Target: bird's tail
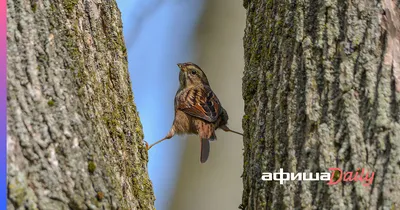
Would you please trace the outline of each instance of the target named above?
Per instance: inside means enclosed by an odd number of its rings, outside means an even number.
[[[205,123],[200,125],[199,134],[200,139],[201,143],[201,148],[200,159],[201,163],[205,163],[207,160],[209,156],[210,150],[210,141],[213,141],[217,139],[213,125],[209,123]]]
[[[210,144],[209,139],[201,139],[201,152],[200,159],[201,163],[205,163],[207,160],[209,155],[210,149]]]

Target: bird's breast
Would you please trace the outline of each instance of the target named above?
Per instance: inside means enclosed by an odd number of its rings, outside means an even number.
[[[176,110],[175,116],[174,123],[173,125],[176,133],[179,134],[197,134],[197,130],[195,125],[193,117],[180,110]]]
[[[174,122],[173,127],[174,125],[174,129],[177,134],[199,134],[199,129],[204,128],[205,126],[209,128],[213,132],[218,125],[220,121],[220,120],[215,121],[217,122],[211,123],[206,121],[202,119],[195,117],[192,116],[180,110],[176,110]]]

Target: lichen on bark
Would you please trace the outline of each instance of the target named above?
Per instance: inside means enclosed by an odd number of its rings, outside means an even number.
[[[314,1],[300,0],[293,1],[257,0],[247,0],[243,2],[247,12],[247,20],[244,39],[245,57],[245,68],[243,80],[243,97],[245,101],[245,115],[243,119],[244,141],[244,165],[243,182],[244,188],[241,209],[342,209],[346,208],[367,209],[400,209],[399,165],[400,151],[400,94],[396,89],[398,74],[395,62],[383,62],[386,54],[392,55],[391,46],[387,41],[397,39],[399,32],[396,24],[382,26],[382,18],[395,20],[399,19],[398,5],[394,8],[395,1],[384,1],[396,12],[388,14],[385,10],[383,2],[331,0]],[[338,167],[346,171],[355,171],[360,168],[375,172],[374,184],[366,188],[360,183],[341,183],[337,185],[329,186],[324,182],[288,182],[282,186],[277,182],[261,182],[261,172],[274,172],[281,168],[289,172],[326,172],[331,167]],[[392,31],[388,32],[388,27],[392,27]]]
[[[154,197],[151,183],[147,173],[148,154],[143,143],[143,132],[133,99],[128,71],[126,50],[122,32],[121,15],[115,1],[79,0],[47,1],[32,1],[8,0],[7,5],[8,96],[7,100],[8,116],[8,209],[154,209]]]

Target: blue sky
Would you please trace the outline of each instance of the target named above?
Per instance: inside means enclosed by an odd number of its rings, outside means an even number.
[[[125,40],[128,51],[129,70],[131,78],[135,100],[143,126],[145,138],[150,144],[164,137],[172,124],[174,112],[173,104],[174,96],[178,87],[178,77],[179,71],[176,64],[181,62],[192,61],[194,56],[193,49],[193,42],[197,22],[200,16],[203,1],[193,0],[153,0],[149,1],[127,0],[117,0],[119,8],[122,14]],[[156,195],[156,209],[161,210],[167,209],[173,195],[176,181],[176,176],[179,170],[179,162],[181,151],[184,145],[184,140],[175,137],[171,140],[167,141],[152,148],[149,153],[149,172]]]

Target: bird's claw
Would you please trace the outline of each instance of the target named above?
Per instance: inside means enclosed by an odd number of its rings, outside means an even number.
[[[149,150],[149,145],[147,141],[145,141],[146,150]]]

